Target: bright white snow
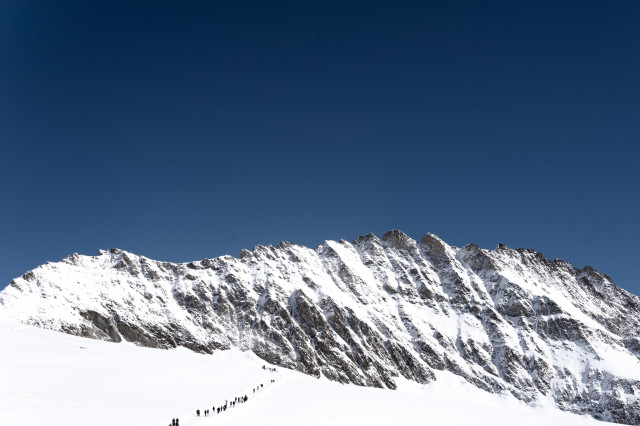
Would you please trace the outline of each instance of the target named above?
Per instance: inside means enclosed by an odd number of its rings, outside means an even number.
[[[168,425],[173,417],[179,417],[181,426],[200,425],[342,425],[478,425],[527,425],[556,424],[581,426],[603,424],[590,418],[560,411],[542,402],[538,408],[529,407],[514,399],[484,392],[449,373],[439,372],[437,381],[425,386],[409,381],[399,381],[399,390],[394,391],[337,384],[280,368],[274,374],[263,370],[264,362],[252,354],[235,351],[219,352],[214,355],[201,355],[185,349],[163,350],[144,348],[124,343],[117,344],[82,338],[14,323],[0,322],[0,409],[2,424],[31,426],[108,425]],[[245,393],[250,401],[209,417],[195,417],[195,410],[210,408]],[[251,388],[263,383],[265,388],[254,395]]]

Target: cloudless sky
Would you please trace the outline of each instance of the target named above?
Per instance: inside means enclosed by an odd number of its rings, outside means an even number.
[[[0,287],[45,261],[56,261],[74,252],[93,255],[102,248],[118,247],[159,260],[186,261],[215,257],[285,240],[313,247],[327,239],[347,239],[397,228],[417,239],[429,231],[458,247],[473,242],[490,249],[499,243],[536,249],[552,259],[561,258],[581,267],[588,264],[611,276],[618,285],[639,295],[640,197],[640,2],[636,1],[388,1],[91,2],[0,0]]]

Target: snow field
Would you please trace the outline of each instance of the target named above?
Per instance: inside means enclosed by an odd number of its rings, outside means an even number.
[[[525,425],[556,424],[581,426],[603,424],[587,417],[562,412],[543,402],[538,408],[529,407],[510,397],[502,397],[479,390],[451,373],[438,372],[438,381],[425,386],[402,380],[397,391],[343,385],[277,367],[276,374],[261,369],[263,362],[252,354],[234,350],[208,355],[197,354],[183,348],[162,350],[138,347],[132,344],[103,342],[0,321],[0,413],[4,424],[25,426],[114,425],[168,425],[173,417],[179,417],[181,426],[202,425],[333,425],[425,425],[491,425],[512,424]],[[210,409],[245,393],[250,399],[220,414],[196,418],[195,409]],[[261,383],[265,387],[254,395],[251,389]]]

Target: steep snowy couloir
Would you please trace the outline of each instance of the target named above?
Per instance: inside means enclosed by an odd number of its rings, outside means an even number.
[[[552,398],[560,408],[606,420],[631,424],[640,424],[640,298],[616,287],[608,277],[589,267],[579,269],[561,260],[550,261],[537,251],[499,246],[494,250],[484,250],[473,244],[460,248],[449,246],[435,235],[427,234],[418,242],[399,231],[391,231],[379,238],[371,234],[352,241],[327,241],[313,249],[284,242],[276,246],[257,246],[251,251],[243,250],[239,259],[229,256],[181,264],[156,261],[121,250],[101,251],[98,256],[72,255],[58,263],[47,263],[16,279],[0,293],[0,317],[86,337],[163,348],[182,346],[205,353],[233,347],[251,351],[271,363],[345,383],[395,388],[394,378],[401,376],[423,383],[435,380],[434,369],[451,371],[486,391],[511,394],[530,404],[541,398]]]

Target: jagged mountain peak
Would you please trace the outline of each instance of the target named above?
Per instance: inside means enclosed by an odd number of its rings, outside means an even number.
[[[640,422],[640,339],[640,299],[616,286],[607,276],[589,267],[578,269],[564,261],[551,261],[533,249],[511,249],[502,244],[494,250],[483,249],[472,243],[457,249],[429,232],[416,241],[397,229],[378,237],[372,234],[357,237],[353,242],[327,240],[313,249],[287,242],[242,250],[238,258],[227,256],[182,263],[160,262],[119,249],[101,250],[96,257],[73,254],[59,262],[44,264],[15,279],[0,295],[0,316],[78,335],[118,342],[124,340],[147,346],[166,348],[184,346],[203,353],[234,347],[252,351],[269,362],[346,383],[394,388],[398,376],[424,383],[434,379],[433,369],[447,369],[486,391],[510,393],[529,404],[541,398],[552,398],[561,408],[602,418],[634,424]]]
[[[402,249],[411,250],[417,248],[416,241],[407,236],[406,234],[399,230],[392,230],[382,235],[382,241],[386,242],[392,247],[398,249]]]
[[[452,252],[452,247],[448,246],[443,240],[436,235],[431,233],[425,233],[420,240],[420,244],[424,251],[437,256],[446,255],[447,251]]]

